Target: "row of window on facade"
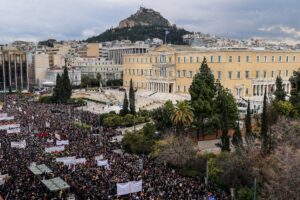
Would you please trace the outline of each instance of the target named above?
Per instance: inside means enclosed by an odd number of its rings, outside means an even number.
[[[284,77],[289,77],[290,75],[288,70],[283,71],[279,69],[276,75],[274,70],[272,70],[269,75],[270,75],[271,78],[276,78],[277,76],[281,77],[286,76]],[[228,71],[227,74],[227,79],[231,80],[232,79],[240,79],[242,78],[241,71],[238,71],[234,73],[233,71]],[[267,71],[262,71],[262,74],[261,71],[255,71],[255,77],[256,79],[263,78],[267,78],[269,77]],[[250,71],[245,71],[244,76],[245,79],[249,79],[252,78],[250,74]],[[217,79],[222,80],[222,71],[218,71],[216,77]]]
[[[119,68],[95,68],[95,71],[119,71]],[[93,71],[89,68],[83,68],[82,71]]]
[[[160,55],[162,56],[152,58],[151,56],[148,60],[148,58],[125,58],[125,62],[134,63],[145,63],[156,63],[172,63],[172,57],[168,57],[164,55]],[[296,56],[285,56],[279,55],[278,57],[272,56],[269,59],[267,55],[262,57],[260,56],[256,56],[256,61],[257,63],[262,62],[266,63],[269,62],[296,62]],[[177,57],[177,63],[182,63],[180,62],[187,63],[201,63],[204,57],[201,59],[198,57],[193,58],[192,56],[188,57]],[[206,60],[211,63],[216,63],[227,62],[221,57],[223,56],[210,56],[210,60]],[[228,57],[228,62],[230,63],[235,62],[233,55]],[[237,55],[236,62],[240,63],[242,61],[242,57]],[[250,56],[246,56],[245,59],[246,62],[252,62],[250,58]]]
[[[160,70],[154,70],[153,74],[153,70],[131,69],[127,69],[125,70],[125,74],[133,75],[150,76],[154,75],[155,76],[167,77],[167,72],[165,68],[161,68]],[[256,72],[255,70],[255,77],[256,79],[261,78],[268,78],[268,77],[274,78],[277,76],[283,77],[282,76],[288,77],[292,75],[291,73],[290,75],[288,70],[282,71],[284,70],[278,70],[277,74],[276,75],[274,70],[271,71],[269,77],[267,72],[268,71],[262,71],[262,72],[257,70]],[[183,70],[177,70],[177,78],[193,78],[194,74],[194,72],[193,71]],[[237,72],[229,71],[228,72],[227,79],[240,79],[242,78],[241,71],[235,71]],[[217,71],[216,78],[220,80],[223,78],[222,71]],[[247,79],[254,78],[250,76],[250,71],[245,71],[245,76],[243,76]],[[172,71],[169,71],[168,75],[169,77],[173,77],[173,75]]]
[[[269,62],[290,62],[290,56],[285,56],[285,58],[281,55],[280,55],[276,58],[275,56],[271,56],[271,59],[269,60],[268,56],[262,56],[264,57],[258,56],[256,56],[256,61],[257,63],[262,62],[266,63]],[[213,63],[217,62],[218,63],[224,62],[226,61],[222,59],[222,56],[217,56],[217,61],[215,56],[210,56],[210,58],[208,61],[208,62]],[[183,63],[193,63],[193,56],[189,57],[189,61],[187,57],[183,57]],[[228,62],[230,63],[235,62],[233,55],[228,57]],[[236,62],[240,63],[242,61],[242,57],[241,56],[237,56]],[[247,62],[251,62],[250,56],[246,56],[245,61]],[[296,62],[296,56],[292,56],[292,62]],[[181,57],[178,57],[177,60],[178,63],[181,63]],[[195,59],[196,63],[199,63],[199,57],[195,57],[197,58]]]
[[[138,75],[144,76],[142,75],[148,76],[152,76],[152,75],[156,76],[167,77],[167,74],[169,77],[173,77],[173,73],[172,71],[168,71],[168,74],[166,69],[167,68],[160,68],[159,70],[145,69],[146,70],[140,69],[125,69],[125,74],[128,75],[136,75],[140,76]]]

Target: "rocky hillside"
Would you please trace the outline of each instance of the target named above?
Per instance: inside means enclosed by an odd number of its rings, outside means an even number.
[[[119,24],[119,27],[117,28],[124,28],[138,26],[154,26],[167,27],[171,26],[170,22],[166,19],[158,12],[154,11],[153,9],[149,9],[142,7],[140,7],[140,8],[137,12],[126,19],[122,20]]]

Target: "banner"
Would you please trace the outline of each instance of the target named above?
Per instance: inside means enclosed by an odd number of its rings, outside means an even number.
[[[108,160],[97,160],[97,166],[108,166]]]
[[[7,117],[1,117],[0,115],[0,121],[5,121],[14,120],[14,116],[10,117],[6,116]]]
[[[50,134],[46,133],[38,133],[36,134],[35,135],[35,136],[40,137],[46,137]]]
[[[133,181],[125,183],[117,183],[117,194],[118,196],[134,193],[142,191],[142,180],[138,181]]]
[[[5,125],[0,125],[0,130],[5,130],[17,128],[20,128],[20,124],[7,124]]]
[[[8,115],[7,113],[0,113],[0,118],[5,117],[9,116]]]
[[[72,160],[76,160],[76,156],[71,156],[73,157],[64,157],[56,158],[56,162],[63,162],[64,163],[66,161]]]
[[[69,145],[69,140],[57,140],[56,143],[57,146],[65,145]]]
[[[126,183],[117,183],[117,194],[118,196],[130,194],[130,192],[128,191],[130,191],[129,187],[130,188],[129,184],[131,183],[128,182]]]
[[[79,158],[77,159],[76,160],[76,164],[85,164],[87,160],[85,159],[87,158]]]
[[[64,165],[72,165],[81,164],[85,164],[86,162],[86,158],[77,158],[79,159],[74,159],[64,160]]]
[[[7,129],[7,134],[16,133],[20,133],[21,131],[21,129],[19,128],[10,128],[12,129]]]
[[[130,182],[131,184],[130,183],[131,189],[131,193],[135,193],[143,191],[142,190],[142,180],[138,181],[134,181]]]
[[[99,160],[103,160],[104,156],[103,158],[103,155],[98,155],[100,156],[95,156],[95,160],[98,161]]]
[[[21,148],[25,149],[26,147],[26,142],[24,139],[23,141],[17,142],[11,142],[11,148]]]
[[[65,147],[63,146],[54,146],[56,147],[51,147],[45,148],[45,152],[47,153],[60,152],[65,150]]]

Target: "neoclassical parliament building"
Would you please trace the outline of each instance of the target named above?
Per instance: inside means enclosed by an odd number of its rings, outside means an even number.
[[[230,48],[208,49],[195,49],[188,46],[163,45],[151,50],[145,54],[130,54],[124,56],[124,87],[129,87],[130,80],[132,79],[135,88],[156,92],[165,93],[188,93],[194,76],[198,72],[204,57],[206,57],[208,65],[211,69],[216,79],[220,80],[223,86],[227,88],[231,91],[235,98],[240,99],[247,99],[261,101],[265,90],[270,97],[275,90],[275,83],[277,75],[282,77],[285,91],[289,94],[291,90],[291,86],[289,79],[295,71],[300,68],[300,52],[296,51],[269,50],[250,48]]]

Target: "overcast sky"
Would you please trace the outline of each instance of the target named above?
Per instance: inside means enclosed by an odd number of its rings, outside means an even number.
[[[117,26],[119,21],[136,12],[141,5],[158,11],[166,18],[179,27],[183,27],[191,31],[198,31],[215,35],[228,37],[238,39],[245,39],[253,37],[286,41],[290,43],[300,43],[300,0],[0,0],[0,43],[11,42],[15,40],[26,40],[35,41],[53,38],[58,40],[83,39],[100,33],[111,27]]]

